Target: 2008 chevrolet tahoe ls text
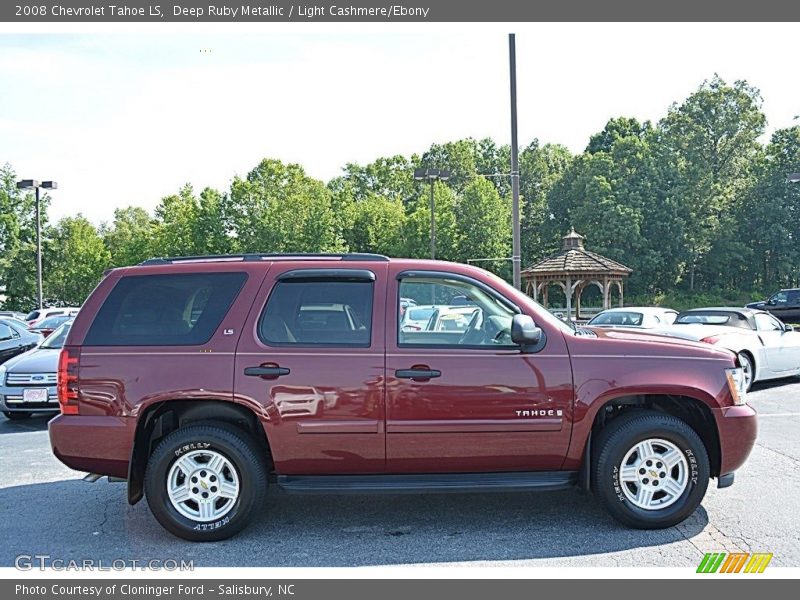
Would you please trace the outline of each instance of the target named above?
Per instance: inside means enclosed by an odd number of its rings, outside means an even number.
[[[364,254],[324,255],[250,255],[153,259],[138,266],[113,270],[101,281],[76,318],[60,357],[58,379],[61,414],[49,424],[53,453],[70,468],[127,480],[129,503],[145,497],[156,519],[175,536],[201,541],[225,539],[241,530],[260,508],[270,483],[292,493],[506,491],[558,490],[574,486],[591,490],[617,520],[636,528],[664,528],[680,522],[698,508],[711,477],[727,487],[755,444],[757,413],[746,403],[742,373],[733,354],[707,345],[629,331],[574,329],[492,274],[467,265]],[[424,305],[442,314],[426,326],[401,327],[402,312]]]

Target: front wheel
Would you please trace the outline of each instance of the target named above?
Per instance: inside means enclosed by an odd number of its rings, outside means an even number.
[[[598,436],[593,468],[593,489],[612,516],[625,525],[642,529],[656,529],[674,526],[689,517],[697,508],[705,495],[710,475],[709,459],[704,444],[695,431],[685,422],[673,416],[651,411],[636,410],[613,420]]]
[[[245,431],[223,423],[200,423],[178,429],[165,437],[150,457],[147,465],[144,484],[147,501],[152,512],[161,525],[176,536],[193,541],[215,541],[229,538],[243,529],[263,503],[267,485],[267,469],[263,451]]]
[[[738,359],[744,374],[745,391],[750,391],[754,381],[755,370],[753,361],[746,352],[740,352],[738,355]]]

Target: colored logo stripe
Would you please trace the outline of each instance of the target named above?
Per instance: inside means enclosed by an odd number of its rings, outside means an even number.
[[[763,573],[773,557],[773,553],[757,553],[752,555],[750,560],[744,570],[745,573]]]
[[[700,563],[697,569],[696,573],[738,573],[744,571],[744,573],[763,573],[773,557],[773,553],[733,553],[729,554],[725,553],[706,553]]]

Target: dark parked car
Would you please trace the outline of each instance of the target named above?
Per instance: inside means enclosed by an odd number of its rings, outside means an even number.
[[[36,346],[43,340],[43,336],[36,332],[32,332],[27,329],[23,323],[11,318],[0,318],[0,364]]]
[[[62,413],[48,424],[52,448],[58,459],[76,470],[127,479],[130,504],[145,497],[156,519],[173,534],[195,541],[221,540],[239,532],[262,506],[268,484],[290,493],[377,492],[540,491],[578,487],[592,491],[615,518],[634,528],[667,528],[684,520],[698,508],[711,478],[726,488],[755,445],[757,416],[747,402],[737,355],[710,345],[626,330],[577,330],[557,319],[528,296],[485,271],[469,265],[364,255],[250,255],[161,259],[111,271],[98,285],[75,319],[59,359],[58,394]],[[477,309],[461,331],[404,331],[399,322],[402,298],[425,303],[435,294],[444,304],[465,296]]]
[[[770,312],[777,318],[786,323],[800,324],[800,288],[781,290],[769,297],[766,301],[750,303],[746,305],[747,307]]]
[[[53,413],[59,410],[56,386],[56,378],[59,354],[71,325],[68,321],[37,347],[10,360],[0,367],[0,409],[6,417],[13,420],[26,419],[34,413]]]

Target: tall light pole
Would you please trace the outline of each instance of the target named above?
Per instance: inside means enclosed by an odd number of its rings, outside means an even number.
[[[418,181],[428,181],[430,184],[430,235],[431,259],[435,259],[435,248],[436,244],[435,237],[435,212],[434,189],[436,180],[447,181],[450,176],[450,171],[441,169],[428,168],[426,169],[415,169],[414,174],[414,179]]]
[[[41,228],[40,191],[40,188],[50,190],[57,189],[57,183],[54,181],[48,181],[40,182],[36,180],[29,179],[17,182],[17,188],[21,190],[35,189],[35,210],[36,232],[36,251],[37,273],[37,305],[40,311],[43,307],[42,276]]]
[[[511,118],[511,173],[512,195],[512,260],[513,284],[516,289],[521,289],[521,261],[520,204],[519,198],[520,192],[517,123],[517,97],[516,64],[515,34],[511,33],[509,37],[510,98]]]

